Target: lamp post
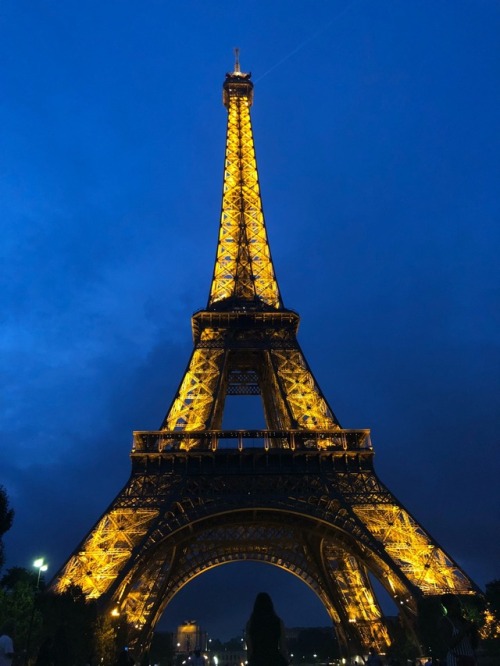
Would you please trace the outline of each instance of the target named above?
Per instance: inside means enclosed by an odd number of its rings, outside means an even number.
[[[44,558],[39,558],[34,561],[33,565],[38,571],[36,590],[38,590],[40,581],[41,574],[42,572],[46,572],[48,570],[48,566],[49,565],[44,562]]]
[[[37,558],[33,563],[33,565],[38,571],[36,586],[33,598],[32,609],[28,631],[25,654],[24,664],[26,665],[29,660],[29,654],[31,639],[35,611],[36,605],[36,596],[38,592],[40,583],[41,573],[48,570],[48,564],[45,563],[44,558]]]

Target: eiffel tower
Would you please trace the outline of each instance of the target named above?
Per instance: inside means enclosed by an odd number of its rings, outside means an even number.
[[[415,626],[418,601],[424,597],[481,593],[471,580],[380,481],[374,470],[370,431],[343,429],[313,376],[297,340],[298,314],[284,307],[273,266],[263,215],[250,112],[253,100],[251,75],[241,71],[237,54],[234,71],[225,76],[222,99],[228,113],[222,207],[215,265],[207,307],[192,316],[194,349],[176,394],[159,431],[134,431],[131,478],[55,577],[53,587],[62,592],[72,583],[80,586],[88,599],[98,599],[103,613],[120,614],[126,621],[129,643],[139,654],[148,644],[155,626],[174,595],[198,575],[225,563],[245,560],[269,563],[297,576],[319,597],[332,621],[344,654],[358,654],[373,645],[383,652],[392,641],[371,582],[376,578],[394,600],[407,626]],[[226,396],[261,395],[266,426],[263,430],[221,430]]]

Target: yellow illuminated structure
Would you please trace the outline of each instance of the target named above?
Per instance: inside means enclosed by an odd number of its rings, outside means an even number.
[[[417,601],[424,596],[479,594],[478,588],[405,509],[375,475],[369,430],[343,430],[321,391],[296,340],[299,316],[283,305],[271,257],[261,201],[250,112],[254,94],[250,74],[240,72],[239,61],[223,84],[223,100],[228,114],[222,208],[214,272],[207,307],[192,316],[194,348],[185,373],[159,431],[134,432],[131,477],[118,496],[59,572],[53,585],[59,592],[74,583],[90,598],[98,598],[106,611],[116,610],[129,626],[129,644],[140,652],[169,602],[184,585],[213,567],[240,560],[263,562],[282,568],[304,581],[323,603],[332,620],[345,655],[359,654],[372,644],[384,651],[392,641],[369,577],[376,577],[394,600],[407,627],[416,627]],[[226,396],[261,396],[266,428],[262,430],[221,430]]]
[[[234,73],[225,84],[223,100],[228,112],[228,118],[224,178],[219,240],[209,303],[209,307],[226,300],[257,301],[275,309],[283,307],[271,259],[262,208],[250,113],[250,109],[253,99],[253,85],[249,82],[250,75],[241,73],[238,63]]]
[[[267,425],[271,428],[337,429],[339,425],[322,395],[306,363],[295,336],[300,318],[295,313],[284,308],[275,275],[268,242],[261,200],[250,113],[253,96],[253,85],[248,74],[240,72],[238,61],[234,72],[225,79],[223,100],[228,112],[224,177],[219,237],[214,272],[207,309],[193,316],[195,347],[189,365],[174,401],[162,427],[165,431],[220,429],[225,395],[242,385],[241,378],[246,373],[247,383],[253,381],[270,394],[263,399]],[[181,441],[180,448],[189,448],[196,445],[196,439]],[[256,353],[255,347],[260,343],[263,352]],[[237,330],[239,341],[233,342]]]

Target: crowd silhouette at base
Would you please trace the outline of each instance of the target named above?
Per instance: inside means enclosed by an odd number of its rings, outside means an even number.
[[[256,597],[251,614],[245,627],[245,638],[247,649],[248,666],[289,666],[291,661],[287,648],[285,627],[282,619],[277,615],[270,594],[261,591]],[[447,594],[443,599],[441,617],[435,630],[441,634],[446,653],[441,660],[433,657],[414,659],[413,666],[476,666],[473,624],[465,617],[459,598]],[[28,662],[36,666],[72,666],[59,656],[53,637],[49,636],[44,639],[39,648],[36,659],[28,660],[26,654],[17,654],[15,648],[15,629],[11,622],[6,622],[0,631],[0,666],[28,666]],[[394,658],[385,659],[371,647],[367,656],[362,658],[362,662],[346,660],[349,666],[407,666],[408,661],[401,662]],[[136,662],[127,648],[123,648],[119,653],[114,666],[135,666]],[[188,666],[210,666],[198,646],[188,660]],[[90,658],[86,666],[91,666]]]

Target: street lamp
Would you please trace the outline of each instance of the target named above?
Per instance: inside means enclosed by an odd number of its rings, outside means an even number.
[[[48,570],[48,566],[49,565],[44,562],[44,558],[38,558],[33,562],[33,566],[37,569],[38,569],[38,573],[36,589],[38,590],[40,581],[41,574],[42,572],[46,572]]]
[[[41,573],[48,570],[48,564],[45,563],[44,558],[38,558],[33,562],[33,566],[38,570],[37,581],[35,591],[33,598],[32,610],[30,620],[27,637],[24,663],[28,663],[32,631],[33,626],[36,603],[36,595],[39,589],[39,585],[40,581]]]

